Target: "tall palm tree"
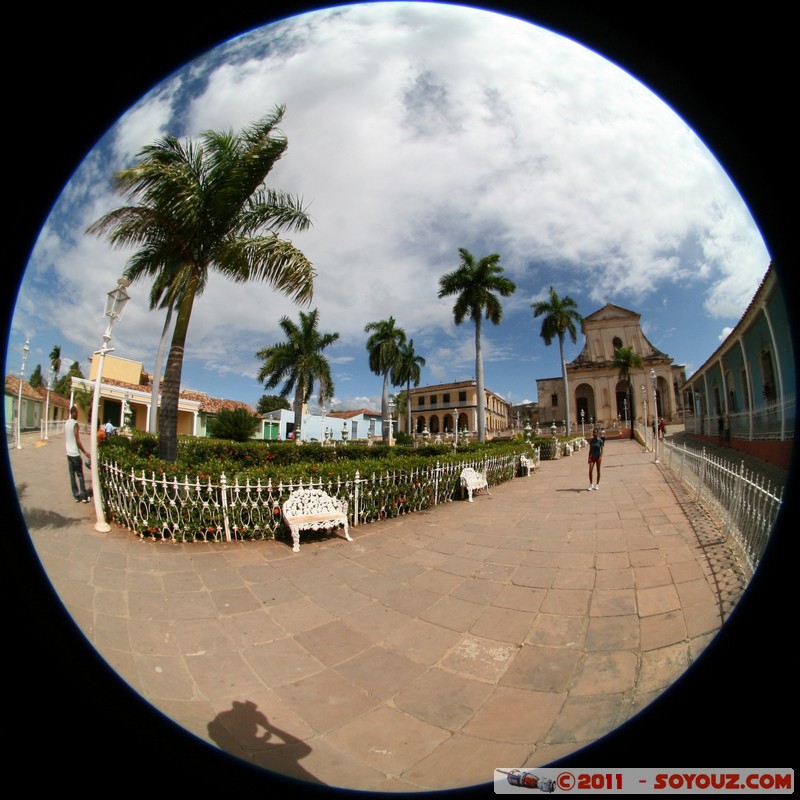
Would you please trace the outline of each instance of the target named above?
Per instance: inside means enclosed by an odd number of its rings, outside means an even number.
[[[277,234],[285,230],[305,230],[311,222],[299,199],[263,185],[266,178],[289,144],[277,127],[286,109],[278,105],[271,113],[238,132],[204,132],[198,141],[181,142],[171,134],[142,149],[136,164],[115,174],[115,185],[132,203],[110,212],[90,226],[88,233],[106,236],[114,247],[140,246],[128,262],[125,276],[132,281],[149,276],[157,280],[171,278],[178,283],[176,292],[162,295],[175,303],[176,318],[164,376],[160,421],[159,456],[173,462],[177,455],[178,404],[184,351],[194,300],[205,288],[211,268],[237,283],[259,279],[297,302],[309,303],[313,293],[314,268],[301,251]]]
[[[476,261],[474,256],[466,249],[460,247],[461,264],[455,271],[443,275],[440,279],[439,298],[455,295],[456,299],[453,309],[455,324],[460,325],[467,316],[475,325],[476,380],[477,396],[478,441],[485,442],[485,395],[483,362],[481,344],[481,325],[484,317],[495,325],[499,324],[502,318],[502,306],[496,294],[509,298],[517,286],[509,279],[503,276],[503,269],[499,263],[500,257],[497,253],[485,256]]]
[[[339,333],[320,333],[318,329],[318,309],[307,313],[301,312],[299,325],[285,316],[279,323],[286,336],[286,341],[260,349],[255,356],[264,362],[258,373],[258,381],[263,382],[266,389],[274,389],[282,382],[281,397],[287,397],[294,390],[293,405],[296,441],[300,440],[302,409],[314,392],[315,382],[318,386],[318,401],[321,405],[333,397],[334,389],[329,362],[321,352],[339,339]]]
[[[372,321],[365,326],[365,332],[371,334],[367,341],[366,348],[369,354],[369,367],[374,374],[383,376],[381,411],[383,423],[382,438],[385,443],[387,439],[389,420],[388,410],[390,374],[394,373],[396,377],[401,360],[402,350],[406,342],[406,335],[403,329],[396,327],[396,320],[390,316],[388,320]],[[392,385],[397,385],[397,381],[392,378]]]
[[[411,435],[411,412],[410,393],[411,383],[418,387],[421,379],[421,368],[425,366],[426,362],[422,356],[417,355],[414,349],[414,340],[410,339],[408,344],[401,345],[399,360],[389,376],[393,385],[401,385],[405,383],[407,388],[405,399],[405,407],[407,418],[406,432]]]
[[[633,396],[631,384],[631,376],[634,369],[641,369],[643,365],[643,360],[641,356],[635,352],[631,346],[623,346],[616,349],[614,353],[613,366],[619,370],[619,380],[625,382],[628,400],[628,413],[631,420],[633,419]]]
[[[534,318],[543,317],[540,336],[549,347],[554,338],[558,338],[565,400],[565,422],[567,434],[571,431],[569,386],[563,348],[565,335],[569,334],[572,342],[577,343],[577,325],[581,324],[583,320],[577,309],[577,303],[567,294],[562,299],[551,285],[550,290],[550,300],[532,303]]]
[[[58,380],[61,367],[61,345],[55,345],[49,355],[50,362],[53,372],[53,378],[51,382],[51,389],[54,382]]]

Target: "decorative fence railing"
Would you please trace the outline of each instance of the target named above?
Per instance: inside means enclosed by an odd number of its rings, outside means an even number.
[[[743,463],[738,466],[707,453],[705,449],[699,450],[675,445],[666,440],[658,445],[663,455],[663,463],[694,491],[699,502],[707,504],[718,516],[741,548],[751,570],[755,570],[760,560],[782,505],[783,488],[745,468]]]
[[[509,480],[520,474],[519,454],[501,456],[408,470],[399,470],[362,476],[358,472],[351,478],[272,483],[228,481],[223,473],[218,483],[186,478],[182,480],[124,470],[108,462],[100,463],[107,514],[119,524],[140,535],[182,541],[227,541],[273,538],[282,526],[282,504],[293,490],[305,488],[321,489],[331,495],[348,501],[348,520],[351,527],[426,509],[451,500],[460,490],[460,473],[466,466],[485,471],[490,487]]]

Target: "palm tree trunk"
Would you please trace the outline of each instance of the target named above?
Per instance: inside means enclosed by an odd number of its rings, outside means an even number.
[[[167,461],[174,462],[177,458],[177,446],[178,410],[183,360],[188,329],[196,288],[196,279],[192,279],[183,296],[179,307],[166,367],[162,395],[159,441],[159,457]]]
[[[406,409],[407,423],[407,428],[406,432],[410,437],[412,434],[411,425],[412,425],[411,402],[410,393],[411,383],[410,378],[407,382]]]
[[[386,445],[388,442],[388,427],[391,423],[388,419],[388,388],[389,372],[387,369],[384,373],[381,406],[382,430],[382,442]]]
[[[173,308],[171,303],[167,308],[167,313],[159,345],[154,371],[151,396],[151,405],[148,429],[150,433],[156,433],[158,429],[159,397],[162,367],[167,338],[172,318],[172,314]]]
[[[304,390],[304,386],[302,380],[298,379],[296,385],[293,405],[294,417],[294,435],[296,443],[300,443],[302,434],[302,415]]]
[[[564,357],[563,344],[563,336],[559,336],[559,345],[562,368],[562,373],[565,402],[565,423],[567,436],[571,431],[570,408],[570,401],[569,388],[566,364]]]
[[[480,319],[478,318],[475,323],[476,327],[475,338],[476,360],[476,377],[478,440],[480,442],[485,442],[486,437],[485,420],[485,400],[483,364],[481,342],[481,328]]]

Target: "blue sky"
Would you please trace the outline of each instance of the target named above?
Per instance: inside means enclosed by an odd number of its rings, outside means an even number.
[[[453,325],[451,300],[438,300],[438,277],[458,266],[458,247],[480,256],[496,252],[518,291],[505,301],[502,325],[484,327],[486,386],[514,403],[536,399],[536,379],[559,375],[558,348],[544,346],[530,304],[546,297],[550,285],[574,298],[585,316],[609,301],[639,312],[649,341],[692,371],[705,361],[746,308],[769,264],[769,254],[743,201],[714,156],[680,118],[632,76],[573,41],[520,20],[474,9],[429,4],[385,3],[317,11],[259,28],[217,47],[155,87],[106,134],[72,177],[42,230],[26,272],[9,335],[6,372],[19,370],[23,341],[32,341],[25,376],[60,343],[65,364],[78,360],[88,375],[88,357],[101,343],[103,300],[124,268],[127,254],[113,251],[105,241],[83,235],[87,226],[122,200],[111,192],[110,177],[144,146],[165,133],[193,137],[204,130],[238,128],[284,103],[288,152],[270,175],[270,185],[303,196],[314,223],[310,231],[291,237],[313,262],[318,274],[312,307],[320,310],[320,329],[341,334],[329,352],[336,390],[333,408],[377,407],[382,381],[368,370],[364,324],[392,315],[426,359],[422,385],[474,377],[473,329]],[[261,284],[230,285],[214,276],[194,307],[183,374],[183,387],[254,404],[264,391],[255,378],[259,365],[254,352],[281,339],[278,320],[302,310]],[[164,317],[148,310],[149,284],[133,284],[131,303],[114,331],[115,352],[152,370]],[[581,338],[565,352],[573,358],[584,343]]]

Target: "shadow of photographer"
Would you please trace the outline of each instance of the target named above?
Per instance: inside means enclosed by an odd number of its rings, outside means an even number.
[[[233,701],[231,709],[218,714],[207,726],[209,736],[224,752],[258,766],[291,778],[319,784],[323,783],[301,766],[300,761],[312,752],[312,748],[305,742],[271,724],[265,714],[251,701]]]

